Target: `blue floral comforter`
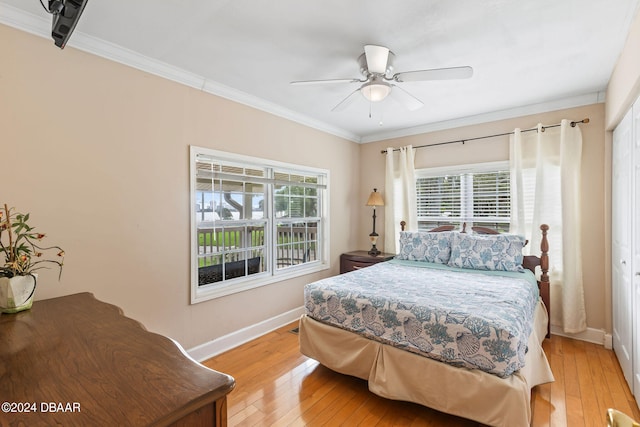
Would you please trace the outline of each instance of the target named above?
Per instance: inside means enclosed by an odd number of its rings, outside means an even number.
[[[307,284],[304,290],[306,312],[312,318],[418,354],[457,366],[482,370],[505,378],[523,366],[535,309],[539,296],[536,280],[530,271],[516,272],[482,271],[455,268],[427,262],[392,260],[359,270]]]

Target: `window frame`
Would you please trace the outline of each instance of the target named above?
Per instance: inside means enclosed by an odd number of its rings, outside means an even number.
[[[416,186],[419,178],[429,178],[445,176],[446,175],[459,176],[470,173],[478,174],[502,171],[509,172],[510,168],[509,160],[499,161],[459,165],[415,169]],[[462,219],[453,216],[448,222],[454,224],[459,224],[461,228],[463,222],[467,222],[468,230],[474,223],[470,220],[463,219],[469,213],[468,206],[460,204],[460,212]],[[417,216],[418,223],[433,222],[447,222],[444,220],[423,219],[433,217],[421,217]],[[417,215],[419,206],[417,193],[416,196],[416,215]],[[503,222],[508,230],[510,221]],[[461,184],[461,192],[464,191],[465,185]],[[478,221],[481,222],[495,222],[493,221]]]
[[[323,270],[329,269],[330,231],[329,225],[330,175],[329,170],[277,161],[211,149],[192,145],[190,151],[189,179],[190,183],[189,211],[190,217],[190,282],[191,304],[222,297]],[[241,163],[245,166],[269,170],[265,181],[265,196],[264,200],[266,224],[265,229],[265,264],[269,270],[202,286],[198,285],[199,250],[196,204],[198,203],[196,186],[197,170],[196,165],[198,155],[210,156],[222,162]],[[317,260],[278,269],[276,257],[277,245],[277,224],[284,218],[277,218],[275,211],[275,193],[276,181],[273,171],[306,174],[318,174],[325,178],[324,188],[318,189],[317,236]],[[295,219],[305,223],[307,217]]]

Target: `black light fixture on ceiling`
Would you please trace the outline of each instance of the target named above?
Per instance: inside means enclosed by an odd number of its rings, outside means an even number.
[[[376,206],[384,206],[384,201],[381,193],[378,193],[375,187],[373,191],[370,195],[366,204],[366,206],[373,206],[373,230],[369,237],[372,244],[372,248],[367,253],[374,256],[380,255],[381,251],[377,249],[376,245],[379,235],[375,232],[376,214]]]

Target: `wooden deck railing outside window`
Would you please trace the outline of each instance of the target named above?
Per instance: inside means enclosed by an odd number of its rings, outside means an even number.
[[[198,228],[198,243],[199,268],[201,272],[205,269],[212,270],[209,267],[226,265],[225,279],[229,279],[259,272],[266,270],[264,264],[264,227],[225,227],[224,229],[204,228]],[[317,227],[301,226],[282,226],[277,228],[276,241],[276,264],[278,269],[317,260]],[[217,281],[222,280],[221,268],[217,268],[214,280],[210,275],[204,280]],[[256,262],[256,257],[260,259],[259,263]],[[245,265],[244,260],[249,260]],[[236,272],[231,272],[232,268]]]

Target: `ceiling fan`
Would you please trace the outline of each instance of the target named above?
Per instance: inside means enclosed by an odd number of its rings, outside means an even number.
[[[354,78],[296,81],[291,82],[292,85],[304,85],[346,83],[361,83],[360,87],[355,90],[334,107],[331,111],[342,111],[354,102],[359,91],[369,102],[378,102],[390,96],[411,111],[417,110],[423,106],[423,102],[396,84],[397,83],[436,80],[463,79],[472,77],[474,68],[467,66],[410,71],[392,74],[393,70],[393,62],[395,55],[386,47],[374,45],[365,45],[363,54],[359,56],[358,60],[360,71],[364,78]]]

